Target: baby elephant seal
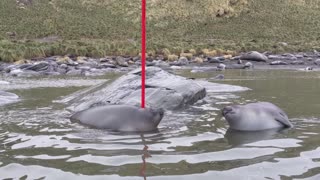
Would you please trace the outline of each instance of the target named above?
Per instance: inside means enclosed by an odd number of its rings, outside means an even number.
[[[230,126],[231,129],[243,131],[257,131],[278,128],[288,128],[293,126],[289,121],[287,116],[285,112],[275,105],[271,103],[267,102],[258,102],[256,103],[251,103],[244,105],[237,105],[227,106],[222,110],[222,114],[225,118]]]
[[[101,106],[95,107],[82,111],[76,113],[70,117],[72,122],[78,122],[82,124],[87,125],[94,128],[103,129],[107,129],[112,131],[131,132],[144,132],[153,131],[157,130],[158,125],[162,119],[164,114],[164,109],[156,109],[146,108],[144,109],[133,106],[127,105],[109,105],[107,106]]]

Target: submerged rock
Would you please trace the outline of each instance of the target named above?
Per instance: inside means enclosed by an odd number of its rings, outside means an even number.
[[[192,104],[206,96],[206,85],[209,88],[214,87],[219,91],[227,87],[234,87],[229,85],[222,85],[214,83],[205,83],[189,79],[169,73],[157,67],[147,67],[146,80],[146,99],[147,107],[170,109],[177,109]],[[141,97],[141,69],[136,69],[121,77],[110,84],[107,83],[94,87],[77,92],[59,101],[60,102],[70,105],[66,108],[71,111],[80,111],[91,107],[109,104],[122,104],[139,105]]]
[[[0,91],[0,106],[11,103],[18,101],[19,97],[19,96],[16,95],[16,94],[3,91]]]

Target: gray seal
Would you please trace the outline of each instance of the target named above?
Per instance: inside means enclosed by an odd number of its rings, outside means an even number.
[[[237,105],[227,106],[222,110],[222,114],[225,118],[230,126],[231,129],[243,131],[257,131],[278,128],[288,128],[293,126],[288,119],[288,117],[285,112],[275,105],[271,103],[267,102],[258,102],[256,103],[251,103],[244,105]]]
[[[144,132],[153,131],[157,130],[158,125],[162,119],[164,114],[164,109],[155,109],[147,108],[143,109],[135,106],[125,105],[108,105],[106,106],[100,106],[87,109],[73,114],[70,118],[72,122],[78,122],[85,125],[95,128],[102,129],[107,129],[112,131],[129,132]]]

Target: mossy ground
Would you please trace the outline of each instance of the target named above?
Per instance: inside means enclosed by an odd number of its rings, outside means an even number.
[[[320,0],[301,0],[297,1],[289,0],[178,0],[148,0],[147,9],[148,22],[147,27],[147,40],[148,51],[160,53],[166,48],[171,52],[178,55],[182,52],[187,52],[192,49],[199,53],[204,49],[223,51],[230,50],[239,52],[252,50],[282,52],[320,50]],[[33,0],[32,4],[18,5],[15,0],[0,0],[0,60],[7,61],[14,61],[18,59],[70,54],[98,57],[109,55],[138,55],[140,47],[140,0]],[[52,40],[43,39],[47,37],[57,37]],[[279,42],[285,42],[289,44],[285,46]]]

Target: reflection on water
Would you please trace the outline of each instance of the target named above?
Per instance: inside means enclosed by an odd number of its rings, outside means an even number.
[[[140,175],[144,177],[144,180],[146,180],[146,158],[150,158],[151,156],[151,155],[148,150],[149,147],[146,144],[143,134],[141,134],[141,138],[144,145],[142,159],[142,165],[140,169]]]
[[[246,132],[244,131],[240,131],[229,129],[228,129],[224,137],[225,137],[229,144],[235,146],[243,145],[244,144],[253,143],[259,141],[267,140],[275,138],[275,136],[286,130],[278,129],[273,129],[261,131],[250,131]]]
[[[34,89],[12,90],[24,99],[20,102],[0,108],[0,178],[49,179],[151,179],[278,179],[318,179],[320,172],[320,110],[318,94],[320,87],[320,72],[314,72],[278,71],[280,70],[266,71],[261,70],[251,71],[231,70],[224,72],[225,79],[218,82],[248,87],[253,90],[242,92],[209,92],[205,99],[182,111],[168,111],[160,125],[158,133],[142,134],[131,134],[111,133],[101,130],[89,129],[81,125],[72,123],[68,119],[69,113],[59,104],[51,102],[82,88],[80,87],[60,86],[43,87]],[[221,108],[228,104],[237,103],[241,104],[256,101],[270,101],[284,109],[294,125],[294,129],[278,130],[270,130],[259,132],[250,132],[246,133],[229,130],[227,124],[221,116]],[[183,75],[200,79],[209,79],[217,75],[217,72],[207,73],[189,73],[182,70]],[[77,85],[82,82],[78,78]]]

